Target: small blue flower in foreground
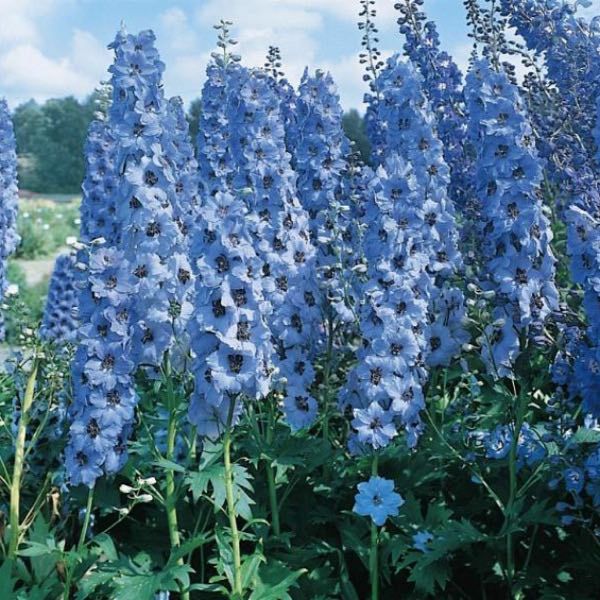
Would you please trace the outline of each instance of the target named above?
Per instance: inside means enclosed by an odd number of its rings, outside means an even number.
[[[358,493],[355,497],[355,504],[352,511],[362,516],[370,516],[372,520],[376,525],[380,526],[384,525],[388,517],[397,515],[399,508],[403,505],[405,501],[399,494],[394,491],[394,481],[376,476],[372,476],[369,481],[358,484]]]
[[[422,530],[424,531],[419,531],[412,536],[414,550],[415,549],[425,553],[429,551],[428,543],[435,538],[432,533],[426,530]]]

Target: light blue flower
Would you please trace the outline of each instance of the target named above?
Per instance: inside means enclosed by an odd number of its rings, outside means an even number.
[[[362,516],[369,516],[376,525],[383,526],[389,517],[398,515],[400,507],[404,504],[404,500],[399,494],[394,491],[394,481],[377,476],[373,476],[366,482],[358,484],[358,492],[355,497],[355,504],[352,511]]]

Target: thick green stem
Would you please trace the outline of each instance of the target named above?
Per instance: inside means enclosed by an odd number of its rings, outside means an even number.
[[[167,468],[166,473],[165,506],[171,550],[179,547],[181,542],[178,523],[177,510],[177,499],[175,481],[175,473],[173,469]],[[178,404],[173,386],[172,376],[169,362],[165,358],[165,376],[167,391],[167,402],[169,413],[167,432],[167,437],[166,458],[169,462],[173,462],[175,451],[178,418],[177,409]],[[181,596],[182,600],[189,600],[189,592],[181,592]],[[176,562],[182,566],[185,563],[182,556]]]
[[[331,365],[333,354],[334,323],[333,316],[330,315],[327,321],[327,345],[325,361],[323,372],[322,393],[322,399],[324,411],[323,422],[323,437],[325,440],[329,440],[329,390],[331,371]]]
[[[371,541],[369,559],[369,568],[371,592],[371,600],[379,600],[379,575],[378,542],[378,527],[372,520],[371,525]],[[376,453],[373,458],[372,469],[372,476],[377,476],[378,472],[378,457]]]
[[[89,488],[88,495],[85,512],[83,525],[81,530],[78,544],[77,549],[81,550],[84,546],[90,521],[93,502],[94,487]]]
[[[20,490],[25,458],[25,448],[27,427],[29,418],[29,411],[33,403],[38,367],[37,359],[35,359],[33,365],[27,384],[21,407],[21,412],[15,445],[15,453],[13,473],[11,482],[10,497],[10,514],[9,518],[10,526],[10,537],[7,556],[9,560],[15,558],[18,548],[20,540]]]
[[[277,497],[277,493],[275,479],[275,470],[271,464],[268,461],[265,465],[266,469],[271,516],[272,527],[275,535],[279,536],[281,532],[280,523],[279,507]],[[273,438],[273,431],[275,426],[273,412],[269,407],[269,416],[267,425],[266,440],[270,448]]]
[[[227,506],[227,511],[230,525],[233,557],[233,597],[237,599],[242,598],[243,591],[241,573],[241,562],[240,539],[236,515],[236,505],[234,496],[233,479],[233,471],[231,461],[231,444],[232,440],[230,423],[228,424],[224,435],[223,444],[225,475],[225,483]]]
[[[507,582],[511,596],[515,574],[514,541],[512,531],[511,533],[514,506],[517,495],[517,461],[518,439],[523,422],[524,404],[521,395],[515,394],[515,426],[509,454],[509,495],[505,511],[505,519],[503,527],[506,528],[506,566]]]
[[[178,527],[178,522],[176,509],[175,486],[175,481],[174,472],[171,468],[166,471],[166,508],[169,536],[172,550],[180,545],[180,537]],[[171,410],[169,417],[167,433],[167,448],[166,457],[168,461],[172,461],[175,447],[177,418],[175,410]]]

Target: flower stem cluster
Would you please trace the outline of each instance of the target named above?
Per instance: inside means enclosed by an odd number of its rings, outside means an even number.
[[[232,140],[232,132],[227,126],[238,103],[240,66],[235,62],[213,62],[207,69],[209,79],[203,90],[202,99],[204,109],[200,126],[199,140],[204,141],[199,153],[209,165],[220,165],[221,172],[228,172],[228,176],[215,176],[214,171],[200,172],[202,199],[191,247],[192,260],[196,274],[196,291],[194,316],[190,324],[192,347],[194,351],[193,369],[195,378],[195,388],[189,410],[189,417],[199,433],[216,439],[237,422],[242,410],[242,398],[258,399],[266,395],[270,389],[272,369],[271,363],[273,351],[270,332],[266,320],[272,309],[263,294],[261,261],[258,257],[251,229],[253,217],[243,199],[244,191],[235,189],[233,180],[238,164],[230,150],[230,145],[222,143],[224,139]]]
[[[18,205],[17,166],[16,144],[13,126],[7,103],[4,99],[0,99],[0,300],[2,299],[8,285],[6,277],[7,259],[15,250],[20,240],[17,233],[16,224]],[[4,320],[0,314],[0,339],[4,339]]]
[[[466,96],[470,114],[470,137],[478,149],[474,175],[477,193],[481,206],[481,245],[482,261],[481,286],[494,294],[493,323],[485,329],[482,355],[490,371],[497,376],[510,376],[514,363],[522,348],[522,342],[539,334],[548,315],[557,308],[558,295],[555,285],[555,259],[550,246],[552,235],[549,221],[545,215],[541,196],[542,164],[534,145],[533,134],[517,88],[503,71],[495,70],[486,58],[474,64],[467,78]]]
[[[292,164],[298,177],[297,186],[299,198],[309,217],[311,241],[316,249],[317,279],[324,295],[323,308],[328,315],[333,307],[333,315],[345,322],[354,321],[352,307],[355,302],[356,264],[359,257],[357,251],[357,206],[352,200],[348,178],[351,168],[347,160],[351,148],[342,126],[342,111],[336,87],[330,75],[318,70],[312,77],[306,69],[300,85],[294,113],[294,121],[288,133],[289,146],[292,150]]]
[[[76,316],[78,295],[76,285],[77,274],[76,257],[72,252],[57,257],[52,275],[40,330],[40,336],[44,339],[58,343],[74,341],[77,333],[78,322]]]
[[[458,237],[453,204],[446,193],[450,182],[449,169],[443,158],[443,148],[436,132],[436,120],[422,89],[422,79],[410,62],[404,62],[397,54],[389,59],[379,78],[380,99],[377,110],[377,121],[381,131],[379,148],[374,140],[375,154],[383,157],[395,152],[411,166],[411,186],[419,200],[412,213],[406,216],[404,226],[411,230],[418,230],[422,238],[422,249],[428,256],[427,272],[431,282],[421,290],[423,296],[429,303],[429,324],[425,331],[429,346],[426,358],[430,366],[447,365],[458,352],[467,338],[464,328],[465,313],[463,293],[453,286],[451,280],[462,268],[462,258],[458,249]]]
[[[232,73],[232,97],[228,103],[231,131],[231,145],[235,166],[234,187],[242,197],[248,213],[249,227],[257,255],[263,264],[260,269],[265,299],[271,304],[273,312],[268,322],[275,344],[277,366],[281,383],[285,385],[284,412],[288,422],[294,430],[311,424],[316,416],[317,404],[309,391],[315,374],[311,364],[314,343],[321,318],[318,302],[318,288],[315,281],[315,250],[311,243],[308,216],[297,199],[294,174],[286,148],[280,108],[280,98],[273,88],[270,76],[263,71],[240,68]]]

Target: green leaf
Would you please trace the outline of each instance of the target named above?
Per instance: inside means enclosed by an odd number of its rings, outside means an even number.
[[[583,428],[579,428],[576,432],[569,440],[569,444],[589,444],[587,443],[595,444],[600,442],[600,431],[591,429]]]
[[[164,470],[169,471],[173,471],[181,473],[186,473],[185,467],[174,462],[163,458],[159,460],[153,462],[152,464]]]
[[[5,560],[0,567],[0,598],[10,599],[14,597],[14,589],[17,581],[12,576],[13,560]]]
[[[262,565],[259,571],[258,578],[255,582],[249,600],[292,600],[288,592],[293,587],[297,587],[297,580],[308,571],[303,569],[293,571],[284,564],[278,561],[271,560],[267,563]]]
[[[202,470],[189,474],[186,478],[186,482],[196,502],[203,495],[208,494],[209,484],[212,488],[212,496],[215,506],[216,511],[224,505],[226,498],[225,487],[224,483],[225,477],[225,470],[222,464],[210,464],[205,466]]]
[[[60,552],[54,544],[54,539],[48,539],[46,545],[38,542],[27,542],[28,546],[17,553],[21,556],[28,557],[35,557],[52,555],[52,554]]]

